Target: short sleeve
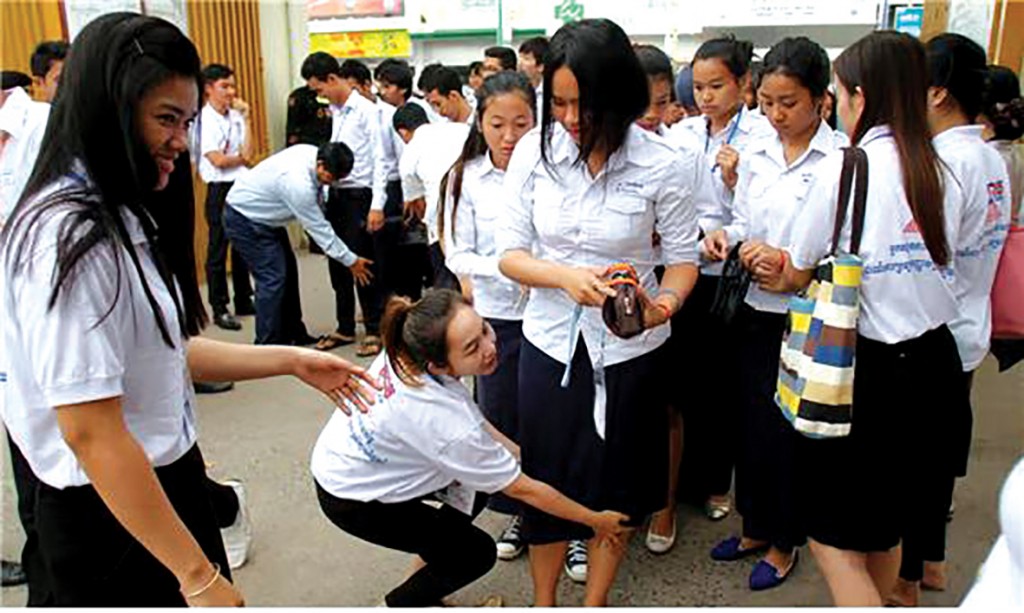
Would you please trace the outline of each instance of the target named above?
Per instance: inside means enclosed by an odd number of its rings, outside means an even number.
[[[673,160],[660,189],[655,203],[656,221],[655,229],[661,237],[661,246],[665,264],[672,265],[689,263],[696,264],[698,260],[697,240],[698,236],[698,214],[695,200],[698,168],[695,162],[698,156],[689,154],[689,164],[680,158]]]
[[[47,307],[55,274],[56,248],[52,240],[37,243],[36,256],[12,278],[10,299],[19,322],[21,342],[35,380],[47,405],[51,407],[96,401],[122,395],[126,356],[123,335],[132,333],[130,309],[127,305],[132,291],[139,291],[132,279],[137,275],[128,259],[115,254],[112,248],[101,244],[94,247],[77,263],[73,280],[62,289],[53,307]],[[119,273],[121,278],[119,291],[117,286]]]
[[[215,120],[211,114],[203,113],[202,121],[200,125],[200,156],[205,157],[208,153],[215,152],[219,152],[222,150],[221,135],[217,125],[215,125]]]
[[[534,173],[540,161],[540,131],[537,129],[523,137],[515,149],[510,160],[503,183],[503,191],[506,205],[502,207],[496,234],[497,252],[499,256],[508,251],[517,250],[531,251],[536,238],[536,233],[533,223],[533,199]]]
[[[474,490],[489,493],[495,493],[508,487],[521,473],[521,469],[513,454],[483,429],[482,425],[470,431],[441,450],[438,459],[444,473],[460,483]]]
[[[815,169],[814,180],[809,190],[805,206],[795,221],[788,250],[794,267],[800,270],[810,270],[816,268],[820,261],[829,253],[835,218],[839,179],[842,167],[843,154],[840,150],[829,154]]]

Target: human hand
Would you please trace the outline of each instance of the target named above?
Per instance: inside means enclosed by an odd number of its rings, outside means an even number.
[[[735,189],[738,178],[737,170],[740,157],[739,152],[734,148],[727,144],[723,144],[716,156],[716,163],[720,169],[723,182],[730,190]]]
[[[232,101],[231,107],[241,113],[244,117],[248,117],[250,113],[251,108],[249,104],[239,97],[235,97]]]
[[[366,225],[368,233],[374,233],[381,229],[384,226],[385,220],[384,214],[382,210],[370,210],[367,217]]]
[[[331,353],[296,347],[296,357],[294,365],[294,375],[309,386],[323,393],[346,414],[351,414],[350,406],[354,405],[363,413],[369,412],[369,406],[374,404],[374,390],[379,390],[383,387],[369,375],[365,369]]]
[[[729,251],[729,243],[727,234],[723,229],[713,231],[704,237],[704,243],[705,250],[709,260],[714,261],[723,261],[728,257]]]
[[[595,512],[593,519],[589,525],[595,531],[595,539],[600,543],[604,543],[616,547],[620,547],[624,545],[624,536],[633,530],[633,529],[622,524],[630,519],[627,515],[614,511],[606,510],[599,512]]]
[[[606,282],[603,278],[605,270],[599,267],[565,267],[560,284],[561,288],[568,293],[573,300],[582,306],[602,306],[606,298],[615,297],[616,293]]]
[[[373,263],[372,261],[362,257],[358,257],[355,263],[348,267],[359,286],[364,286],[369,284],[373,277],[370,267]]]
[[[239,590],[231,583],[214,567],[217,576],[207,585],[202,585],[183,587],[182,592],[185,596],[186,604],[190,607],[240,607],[245,606],[244,598]],[[195,594],[193,597],[188,594]]]

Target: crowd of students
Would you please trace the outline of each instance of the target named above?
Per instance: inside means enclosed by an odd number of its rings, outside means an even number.
[[[294,375],[338,404],[311,453],[316,497],[328,521],[365,541],[418,555],[410,576],[383,598],[388,606],[433,606],[506,560],[528,551],[535,606],[554,606],[561,573],[586,584],[585,605],[605,606],[632,533],[645,528],[647,549],[664,554],[676,544],[676,500],[696,499],[712,521],[739,511],[743,529],[708,552],[722,563],[760,555],[748,582],[753,591],[782,586],[808,545],[837,605],[916,604],[920,588],[944,589],[945,529],[955,478],[965,475],[971,432],[970,380],[989,348],[991,290],[1007,231],[1020,223],[1024,108],[1013,72],[987,65],[984,51],[967,37],[946,33],[926,42],[888,31],[870,33],[831,62],[821,46],[803,36],[779,40],[754,68],[752,44],[729,37],[706,40],[679,75],[659,48],[636,44],[611,20],[583,19],[514,49],[490,47],[466,86],[453,68],[430,64],[418,76],[400,59],[369,67],[315,52],[301,66],[308,89],[292,93],[289,113],[306,112],[318,127],[289,130],[288,147],[252,167],[251,127],[228,66],[201,66],[194,45],[175,27],[159,19],[118,12],[89,23],[71,47],[31,175],[3,209],[0,373],[11,452],[25,469],[16,472],[31,603],[78,605],[240,605],[218,529],[230,525],[241,510],[218,511],[197,442],[192,382]],[[848,436],[822,440],[797,433],[774,400],[789,298],[802,291],[832,250],[832,229],[863,260],[852,429]],[[234,330],[223,259],[232,245],[235,315],[256,315],[256,347],[217,342],[198,336],[207,319],[194,275],[189,143],[208,189],[205,211],[211,234],[207,270],[214,324]],[[328,258],[338,325],[318,339],[302,323],[296,264],[285,226],[296,219]],[[835,219],[845,147],[863,150],[867,163],[864,212]],[[622,336],[609,324],[608,308],[624,282],[633,285],[642,331]],[[356,342],[356,298],[365,332],[357,354],[376,357],[366,371],[324,350]],[[727,317],[717,305],[737,266],[750,276],[750,287]],[[471,522],[487,506],[510,517],[497,542]]]

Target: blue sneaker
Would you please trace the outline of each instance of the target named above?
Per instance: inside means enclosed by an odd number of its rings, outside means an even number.
[[[767,550],[770,546],[767,544],[745,549],[741,548],[741,538],[733,536],[721,542],[712,549],[711,554],[711,558],[717,561],[736,561]]]
[[[799,551],[794,550],[792,559],[788,569],[783,572],[778,570],[766,561],[762,559],[756,564],[749,577],[749,586],[752,591],[760,591],[770,589],[778,586],[785,582],[787,578],[791,575],[797,564]]]

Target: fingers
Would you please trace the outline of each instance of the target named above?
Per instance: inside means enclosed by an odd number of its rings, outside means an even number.
[[[355,366],[350,367],[350,375],[362,380],[376,390],[383,390],[383,385],[363,368]]]

